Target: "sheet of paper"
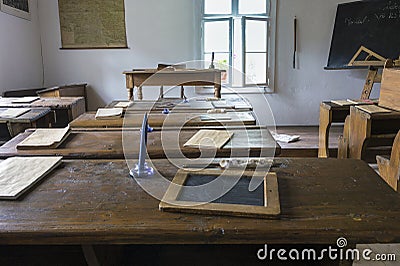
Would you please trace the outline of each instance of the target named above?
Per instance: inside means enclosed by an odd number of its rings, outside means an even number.
[[[281,142],[288,143],[294,142],[300,140],[300,136],[299,135],[295,135],[279,134],[273,132],[271,133],[274,138],[277,142]]]
[[[111,119],[121,117],[123,112],[123,108],[100,108],[99,110],[98,108],[95,118],[98,119]]]
[[[1,113],[0,112],[0,117],[3,118],[16,118],[30,111],[30,109],[28,108],[11,108],[7,109]]]
[[[47,175],[61,163],[62,157],[12,157],[14,158],[9,158],[0,163],[0,199],[16,199],[36,183]]]
[[[234,108],[235,106],[235,104],[233,104],[225,100],[221,100],[219,101],[212,101],[213,106],[216,108]]]
[[[40,97],[32,96],[34,97],[23,97],[15,99],[12,100],[12,103],[32,103],[40,99]]]
[[[184,147],[191,147],[198,148],[202,147],[211,148],[217,148],[219,149],[223,147],[232,137],[234,133],[226,131],[220,130],[200,130],[190,139],[184,144]]]
[[[128,108],[131,104],[131,102],[119,102],[113,107],[118,108]]]
[[[36,129],[34,133],[33,133],[28,137],[24,140],[17,144],[17,148],[22,149],[32,147],[48,147],[55,148],[63,142],[68,135],[70,130],[69,125],[68,127],[60,129],[56,128]]]
[[[201,121],[224,121],[233,119],[230,116],[218,114],[209,114],[207,115],[201,115],[200,117]]]

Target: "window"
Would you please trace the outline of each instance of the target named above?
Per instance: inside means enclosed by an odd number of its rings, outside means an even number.
[[[261,87],[266,92],[272,92],[274,87],[273,85],[274,69],[274,31],[275,23],[274,19],[276,11],[276,0],[203,0],[202,47],[202,55],[204,61],[211,61],[212,53],[215,55],[214,64],[216,68],[228,70],[222,81],[228,86],[235,88]]]

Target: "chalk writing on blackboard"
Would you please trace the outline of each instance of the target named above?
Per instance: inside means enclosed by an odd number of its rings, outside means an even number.
[[[338,5],[328,62],[326,69],[337,69],[354,68],[355,66],[348,66],[349,62],[361,46],[366,47],[385,58],[395,59],[399,58],[400,52],[400,35],[398,34],[400,26],[400,0],[364,0],[340,4]]]

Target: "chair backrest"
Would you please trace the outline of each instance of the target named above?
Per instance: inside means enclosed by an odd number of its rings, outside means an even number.
[[[383,71],[381,86],[380,92],[379,105],[380,106],[398,111],[400,111],[400,68],[392,68],[392,62],[387,62]]]

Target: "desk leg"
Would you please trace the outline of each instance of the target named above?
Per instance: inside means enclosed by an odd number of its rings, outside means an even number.
[[[126,81],[126,86],[128,94],[128,99],[129,101],[134,100],[133,92],[134,84],[133,75],[129,74],[127,74],[125,75]]]
[[[93,246],[89,245],[82,245],[82,250],[84,254],[86,261],[86,263],[90,266],[99,266],[100,264],[93,248]]]
[[[350,112],[349,135],[349,158],[356,159],[362,159],[362,153],[363,149],[366,139],[370,138],[371,134],[371,120],[362,115],[362,111],[358,111],[355,107],[352,107]]]
[[[339,137],[338,152],[338,159],[347,159],[348,157],[349,137],[350,131],[349,133],[350,127],[349,129],[350,123],[350,116],[348,115],[345,120],[343,135]]]
[[[318,157],[321,158],[328,158],[329,156],[329,131],[331,126],[332,120],[332,111],[325,108],[321,105],[320,108],[320,112],[319,133],[319,142]]]
[[[220,99],[221,97],[221,84],[216,83],[214,87],[215,91],[214,93],[214,97]]]
[[[137,92],[138,96],[138,100],[143,100],[143,93],[142,86],[139,86],[138,89],[138,94]]]
[[[129,101],[133,101],[134,100],[133,89],[134,88],[127,88],[128,95],[128,99]]]

